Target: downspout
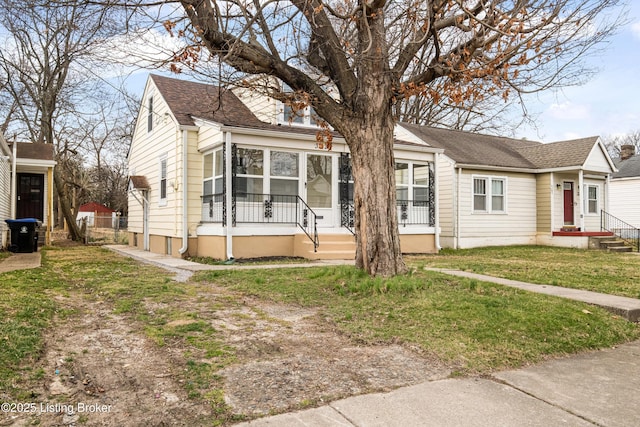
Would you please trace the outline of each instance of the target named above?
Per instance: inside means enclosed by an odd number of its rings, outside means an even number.
[[[179,254],[183,255],[187,252],[189,235],[188,228],[188,171],[187,167],[188,145],[188,131],[183,129],[182,132],[182,206],[182,239],[183,245],[179,250]]]
[[[436,250],[440,251],[441,247],[440,242],[440,220],[439,213],[440,209],[439,204],[439,159],[440,153],[435,153],[434,160],[434,168],[435,178],[434,193],[435,225],[435,242]]]
[[[232,174],[232,153],[231,132],[227,131],[223,135],[225,147],[225,168],[226,172],[225,177],[225,186],[226,190],[224,196],[227,209],[226,210],[225,226],[226,230],[226,252],[227,260],[230,261],[234,259],[233,255],[232,214],[231,216],[232,202],[232,187],[233,183]]]
[[[17,159],[17,141],[14,141],[12,147],[12,154],[11,177],[11,196],[10,215],[11,219],[16,219],[17,201],[17,177],[16,173],[17,169],[16,167]]]
[[[460,189],[462,174],[462,169],[463,168],[459,167],[457,176],[454,200],[454,229],[455,227],[454,236],[454,249],[460,249],[460,213],[459,215],[460,207]]]

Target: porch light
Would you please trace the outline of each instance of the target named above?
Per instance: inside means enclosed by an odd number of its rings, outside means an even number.
[[[560,184],[556,184],[556,186],[557,190],[561,190],[562,189],[562,185]]]

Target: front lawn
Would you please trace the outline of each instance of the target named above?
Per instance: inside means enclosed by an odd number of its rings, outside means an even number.
[[[537,362],[549,357],[561,356],[586,350],[611,346],[640,337],[639,327],[603,310],[581,303],[501,286],[417,269],[409,275],[390,279],[370,278],[351,266],[261,271],[219,271],[199,273],[198,280],[216,283],[253,296],[284,303],[305,306],[321,307],[326,319],[354,339],[366,344],[381,342],[404,342],[428,354],[435,355],[454,367],[458,373],[483,373]]]

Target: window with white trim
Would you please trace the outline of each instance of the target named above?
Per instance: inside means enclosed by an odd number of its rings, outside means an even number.
[[[585,202],[586,204],[586,210],[588,214],[598,214],[599,200],[599,187],[596,185],[586,185],[587,191],[586,190],[587,197]]]
[[[297,153],[278,151],[270,151],[270,189],[269,193],[272,195],[284,195],[297,196],[299,185],[299,154]]]
[[[415,205],[420,205],[424,206],[428,204],[429,200],[429,190],[430,168],[428,164],[422,164],[410,162],[396,162],[394,166],[396,189],[396,199],[399,201],[413,201]]]
[[[502,213],[506,212],[506,178],[498,177],[473,177],[473,212]]]
[[[223,163],[222,150],[220,149],[214,152],[203,155],[203,195],[208,196],[218,194],[222,194],[223,186]]]
[[[167,159],[166,155],[160,158],[160,163],[159,167],[160,169],[159,173],[160,181],[160,205],[166,205],[167,201]]]
[[[153,118],[154,120],[153,113],[154,115],[153,108],[153,96],[148,97],[148,101],[147,124],[147,131],[150,132],[153,130]]]
[[[247,197],[247,194],[263,194],[264,150],[244,148],[238,148],[237,153],[237,164],[234,165],[236,173],[236,193],[239,198],[243,199]]]

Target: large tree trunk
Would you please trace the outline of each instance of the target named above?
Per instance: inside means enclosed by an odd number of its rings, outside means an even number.
[[[354,182],[355,227],[357,244],[356,251],[356,266],[363,269],[373,276],[391,276],[403,273],[407,271],[401,252],[397,217],[393,146],[393,123],[387,118],[381,126],[380,121],[366,123],[363,127],[359,128],[354,140],[350,144],[352,159]]]
[[[64,191],[64,187],[58,169],[54,169],[54,182],[57,194],[58,194],[58,203],[64,217],[68,225],[70,238],[74,241],[82,241],[84,237],[79,228],[76,222],[76,219],[71,211],[68,201],[68,199]]]

